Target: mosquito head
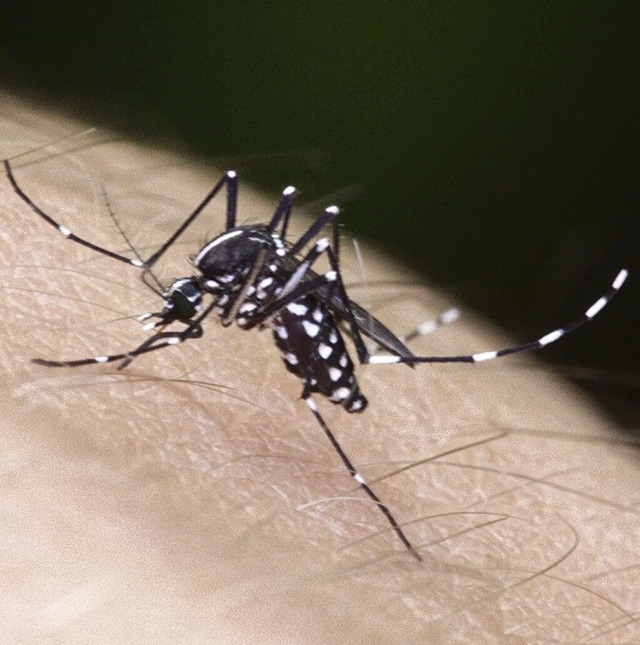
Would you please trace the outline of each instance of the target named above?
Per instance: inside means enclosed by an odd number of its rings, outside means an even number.
[[[165,306],[163,311],[160,317],[167,321],[175,320],[188,321],[201,311],[202,307],[202,290],[198,281],[194,276],[189,278],[182,278],[175,281],[164,294]]]

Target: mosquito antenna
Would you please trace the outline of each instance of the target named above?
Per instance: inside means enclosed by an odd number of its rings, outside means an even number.
[[[120,235],[123,239],[129,249],[135,256],[141,265],[144,265],[144,261],[124,230],[121,225],[116,215],[104,186],[101,182],[100,187],[104,203],[110,216]],[[152,267],[145,267],[143,268],[142,280],[145,285],[161,297],[163,293],[163,286],[155,274]],[[150,275],[156,286],[155,287],[147,281],[146,276]]]

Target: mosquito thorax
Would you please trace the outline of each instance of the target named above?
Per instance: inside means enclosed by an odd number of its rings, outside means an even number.
[[[266,226],[245,226],[231,229],[210,241],[198,252],[193,261],[194,265],[202,274],[205,284],[209,281],[226,284],[244,276],[250,271],[260,251],[265,249],[269,252],[275,250],[276,244],[274,237]]]

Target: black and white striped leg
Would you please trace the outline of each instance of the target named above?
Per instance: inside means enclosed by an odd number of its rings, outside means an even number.
[[[410,358],[414,355],[401,340],[359,305],[349,299],[341,277],[339,262],[339,231],[337,219],[341,210],[334,205],[325,208],[323,213],[283,255],[293,258],[299,252],[327,226],[331,226],[333,241],[330,245],[324,237],[320,239],[297,268],[277,298],[264,309],[261,316],[253,319],[245,328],[249,329],[257,325],[261,326],[282,307],[296,299],[324,287],[328,282],[330,289],[328,299],[347,323],[361,362],[369,355],[362,339],[360,330],[375,340],[383,348],[405,358]],[[326,252],[332,271],[326,273],[323,280],[314,279],[298,286],[317,258]]]
[[[458,362],[477,363],[513,354],[538,350],[552,343],[590,321],[600,312],[621,289],[628,276],[628,272],[625,268],[620,270],[607,291],[577,319],[548,333],[536,340],[501,349],[466,355],[444,356],[415,356],[404,345],[404,339],[397,338],[376,320],[376,342],[386,349],[392,351],[392,355],[372,355],[367,349],[362,336],[367,328],[367,321],[373,321],[362,308],[348,298],[341,276],[338,257],[329,245],[326,251],[335,278],[332,277],[332,289],[341,304],[358,357],[362,364],[389,364],[402,363],[410,366],[421,363],[453,363]],[[332,223],[336,228],[339,209],[334,206],[325,209],[325,217],[317,220],[293,247],[298,251],[302,248],[311,234],[316,235],[321,229],[317,227],[318,222],[322,222],[322,226]],[[457,318],[460,313],[455,309],[449,309],[438,319],[428,322],[409,335],[409,340],[417,335],[424,335]],[[392,348],[382,341],[388,336],[393,344]]]
[[[409,333],[399,337],[399,341],[406,344],[416,339],[430,334],[445,326],[454,322],[459,318],[461,313],[458,308],[451,308],[444,311],[443,313],[436,317],[425,321]],[[368,352],[371,354],[382,347],[378,344],[371,344],[368,348]]]
[[[478,363],[514,354],[538,350],[557,341],[576,329],[592,320],[611,300],[620,290],[628,276],[628,271],[622,268],[616,276],[608,290],[577,319],[544,335],[536,340],[501,349],[465,355],[449,356],[425,356],[407,357],[391,355],[369,355],[364,362],[369,364],[420,363]]]
[[[360,362],[365,363],[369,354],[367,350],[355,316],[353,310],[352,303],[348,297],[340,272],[338,257],[334,253],[332,249],[328,247],[327,252],[331,268],[336,274],[336,283],[335,292],[343,299],[346,315],[345,319],[349,327],[349,331],[352,339]]]
[[[176,241],[184,232],[196,219],[221,190],[226,187],[227,198],[226,219],[225,231],[236,226],[238,184],[237,173],[231,170],[226,172],[200,203],[168,239],[162,244],[158,250],[145,261],[145,267],[151,268],[159,259]]]
[[[288,251],[289,255],[294,256],[298,253],[312,240],[318,236],[325,227],[331,225],[333,228],[334,245],[338,237],[337,218],[340,212],[337,206],[333,205],[325,208],[323,212],[301,236],[292,246]]]
[[[298,286],[295,290],[283,297],[277,299],[261,311],[259,315],[255,315],[248,321],[242,325],[243,329],[248,330],[257,327],[263,328],[275,314],[288,305],[311,293],[315,292],[324,287],[330,287],[336,282],[336,275],[335,271],[329,271],[324,274],[316,277]]]
[[[321,255],[330,251],[328,238],[320,238],[300,262],[279,293],[270,302],[265,304],[259,314],[253,316],[241,326],[247,330],[256,327],[264,327],[274,315],[284,307],[305,296],[322,288],[332,289],[334,284],[339,277],[338,272],[333,269],[322,275],[311,274],[315,276],[307,281],[303,281],[316,261]],[[335,207],[328,207],[325,212],[330,219],[337,216],[338,212]]]
[[[200,338],[203,334],[202,321],[211,314],[216,304],[215,300],[206,307],[200,315],[189,322],[183,331],[163,331],[155,334],[133,350],[123,353],[113,354],[81,359],[58,361],[38,358],[31,361],[36,364],[52,367],[75,367],[92,364],[100,364],[121,361],[121,365],[117,369],[122,369],[131,363],[137,356],[182,343],[187,340]]]
[[[197,317],[189,321],[186,329],[180,332],[158,332],[136,348],[128,352],[73,360],[57,361],[46,359],[32,359],[33,363],[54,367],[75,367],[99,363],[121,362],[119,369],[126,367],[139,355],[181,343],[186,340],[200,338],[203,334],[201,323],[212,311],[216,304],[215,300]],[[305,295],[333,283],[337,277],[335,271],[330,271],[307,282],[299,284],[317,257],[327,251],[328,241],[324,238],[316,243],[303,260],[304,271],[296,271],[288,281],[292,286],[285,295],[276,299],[270,306],[266,306],[259,316],[254,316],[243,328],[248,329],[263,325],[283,307]],[[250,277],[243,288],[235,297],[238,303],[242,301],[245,292],[254,280]],[[257,258],[251,273],[257,274],[264,263],[264,256]],[[159,314],[144,314],[139,320],[148,319]],[[159,323],[152,323],[149,328],[155,328]]]
[[[445,326],[454,322],[460,317],[460,310],[457,308],[449,308],[435,318],[425,321],[409,333],[400,337],[403,343],[408,343],[416,339],[430,334]]]
[[[285,254],[293,258],[327,226],[332,226],[333,246],[329,244],[326,238],[320,239],[292,275],[278,298],[265,309],[259,322],[253,321],[248,328],[261,324],[278,309],[296,299],[321,287],[330,282],[331,293],[329,299],[333,301],[333,293],[337,296],[340,306],[344,311],[344,317],[348,325],[360,362],[364,363],[368,354],[360,332],[354,310],[357,306],[350,301],[341,278],[339,262],[339,232],[337,220],[341,210],[334,205],[325,208],[323,212],[292,246]],[[325,273],[325,282],[313,280],[298,286],[317,258],[326,252],[332,271]],[[387,333],[403,351],[399,354],[404,357],[413,357],[412,353],[404,347],[403,343],[376,321],[377,327]],[[316,282],[318,286],[311,288]]]
[[[387,519],[393,530],[400,540],[411,554],[419,561],[423,559],[408,538],[387,506],[376,494],[370,487],[363,476],[358,472],[349,458],[344,451],[334,435],[331,431],[321,415],[315,402],[309,393],[303,393],[303,398],[312,413],[350,474],[353,478],[369,497],[378,507]]]
[[[279,301],[295,291],[301,283],[315,262],[322,254],[326,252],[329,246],[329,242],[327,238],[320,238],[308,252],[296,268],[283,287],[277,298]]]
[[[286,236],[291,213],[291,208],[297,192],[295,186],[288,186],[283,190],[281,198],[271,219],[268,226],[269,230],[273,233],[278,233],[283,240]],[[281,229],[278,231],[278,226]]]
[[[138,258],[130,258],[97,245],[75,234],[66,227],[60,224],[40,208],[20,187],[14,175],[10,159],[4,159],[3,165],[8,178],[14,191],[34,212],[66,238],[85,247],[122,262],[140,268],[150,269],[196,219],[206,207],[218,194],[226,186],[227,198],[226,221],[226,231],[236,225],[238,183],[236,171],[227,171],[192,212],[170,237],[145,261]]]
[[[144,263],[139,258],[130,258],[119,254],[94,244],[76,235],[66,227],[60,224],[43,211],[21,188],[18,184],[13,173],[9,160],[5,159],[3,162],[5,172],[14,191],[32,210],[67,239],[109,257],[133,266],[140,268],[144,267]]]

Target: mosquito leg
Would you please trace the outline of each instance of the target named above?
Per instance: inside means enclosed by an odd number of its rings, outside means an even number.
[[[315,402],[310,395],[303,393],[303,398],[314,416],[350,474],[353,478],[369,497],[376,504],[388,521],[393,530],[404,545],[408,550],[418,561],[423,561],[422,557],[407,537],[388,507],[376,494],[370,487],[363,476],[358,472],[334,435],[322,417]]]

